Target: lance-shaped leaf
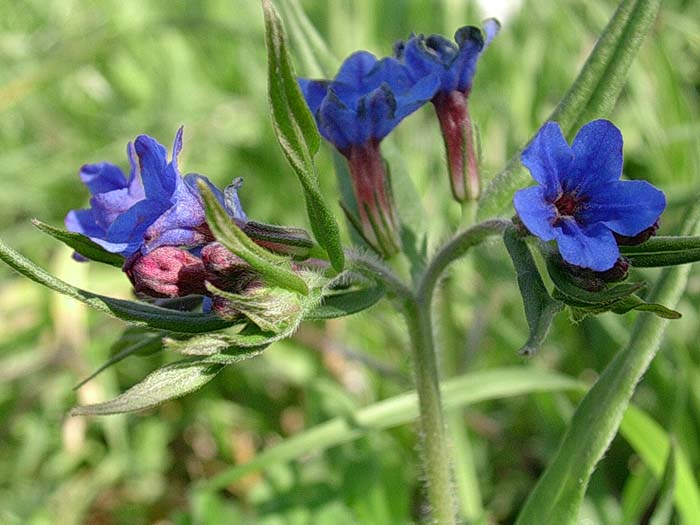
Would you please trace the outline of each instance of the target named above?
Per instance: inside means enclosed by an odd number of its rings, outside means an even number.
[[[42,268],[36,265],[8,246],[0,240],[0,259],[22,275],[57,292],[80,301],[101,312],[134,325],[177,333],[200,333],[214,331],[229,327],[241,321],[223,320],[213,314],[190,312],[182,312],[144,303],[108,297],[86,291],[71,285],[52,275]]]
[[[321,304],[317,306],[307,313],[305,317],[306,320],[323,320],[337,318],[347,316],[364,310],[369,308],[378,302],[385,295],[385,288],[378,286],[374,286],[357,290],[351,290],[334,293],[324,294]]]
[[[660,6],[660,0],[623,0],[613,15],[576,79],[560,103],[547,120],[559,122],[566,137],[571,139],[577,130],[588,121],[606,116],[613,108],[622,90],[630,66],[642,43],[644,37],[652,26]],[[479,203],[478,218],[486,218],[502,214],[509,209],[513,195],[516,190],[529,185],[529,174],[520,163],[521,149],[515,153],[502,172],[497,175],[485,190]]]
[[[71,411],[71,415],[105,415],[134,412],[152,408],[168,400],[182,396],[200,388],[212,379],[222,370],[225,365],[204,360],[184,360],[166,365],[149,374],[145,379],[112,400],[101,403],[76,407]]]
[[[691,263],[700,261],[700,237],[686,236],[660,236],[651,238],[643,244],[632,246],[620,246],[621,253],[627,257],[631,265],[637,267],[660,267]]]
[[[93,261],[100,262],[121,268],[124,263],[124,257],[118,254],[109,252],[84,235],[53,227],[33,218],[32,223],[36,228],[69,246],[79,254]]]
[[[320,145],[320,137],[315,122],[298,85],[296,76],[288,53],[285,33],[277,11],[270,0],[262,0],[265,22],[265,31],[268,56],[268,70],[269,98],[274,130],[285,155],[298,177],[304,191],[307,210],[314,235],[319,244],[325,249],[334,268],[340,272],[345,264],[338,224],[321,192],[316,173],[313,158]]]
[[[521,294],[529,330],[529,338],[519,352],[522,355],[533,355],[540,349],[544,341],[556,314],[561,311],[564,305],[559,301],[553,299],[548,292],[543,282],[527,243],[519,237],[515,229],[511,227],[504,232],[504,243],[516,270],[518,284]]]
[[[256,244],[243,232],[225,210],[206,183],[200,182],[199,187],[205,206],[207,222],[216,239],[227,249],[244,260],[255,270],[260,273],[269,284],[278,286],[305,295],[309,293],[308,287],[303,279],[292,271],[289,260],[285,257],[275,255]]]

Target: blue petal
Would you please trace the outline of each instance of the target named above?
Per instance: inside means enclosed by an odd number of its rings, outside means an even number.
[[[473,77],[476,71],[477,62],[484,45],[483,35],[478,28],[471,26],[467,26],[457,31],[455,38],[459,45],[459,54],[450,66],[450,72],[454,79],[454,85],[445,86],[444,81],[441,90],[458,90],[463,92],[467,92],[471,89]]]
[[[409,90],[396,97],[397,106],[395,118],[401,120],[418,109],[433,98],[440,87],[440,80],[438,75],[432,74],[425,77],[418,82]]]
[[[584,227],[571,219],[562,219],[558,225],[556,239],[560,254],[569,263],[596,271],[605,271],[613,267],[619,257],[619,249],[612,233],[607,227],[600,223]]]
[[[334,80],[343,83],[361,88],[364,84],[366,75],[371,71],[377,61],[376,57],[372,54],[366,51],[358,51],[348,57],[341,66]]]
[[[560,177],[568,171],[573,155],[572,151],[563,135],[558,123],[554,122],[547,122],[538,132],[536,136],[523,152],[521,156],[522,164],[529,169],[533,178],[543,187],[545,198],[552,202],[556,199],[561,190],[560,183]]]
[[[103,193],[123,188],[127,185],[125,176],[121,169],[117,166],[106,162],[82,165],[79,175],[82,181],[88,188],[91,194],[96,194]]]
[[[337,97],[331,88],[328,93],[319,110],[319,129],[321,133],[327,140],[335,145],[339,150],[343,150],[353,144],[361,144],[365,142],[369,136],[369,123],[367,119],[359,119],[357,112],[349,108]]]
[[[140,135],[135,142],[135,148],[139,161],[142,180],[145,190],[146,196],[150,199],[164,200],[168,199],[174,190],[175,185],[175,181],[168,178],[172,175],[172,171],[166,175],[165,170],[167,164],[166,155],[166,148],[159,143],[154,139],[146,135]]]
[[[98,225],[91,209],[87,209],[70,210],[65,218],[64,223],[68,231],[82,234],[92,238],[93,237],[103,237],[105,233],[104,229]]]
[[[128,183],[128,189],[129,195],[136,201],[145,199],[145,190],[140,175],[140,170],[136,153],[133,142],[129,142],[127,145],[127,155],[130,165],[130,171]]]
[[[550,241],[554,239],[556,235],[555,228],[552,226],[557,217],[557,212],[556,207],[545,199],[542,187],[537,186],[519,190],[515,193],[513,201],[517,214],[523,223],[532,234],[545,241]]]
[[[224,205],[229,214],[235,219],[243,221],[247,221],[248,219],[242,207],[238,194],[238,190],[243,183],[243,177],[238,177],[232,181],[232,183],[227,186],[224,191]],[[207,180],[210,185],[211,183]]]
[[[489,18],[483,22],[483,29],[486,36],[484,40],[484,44],[482,49],[482,53],[487,48],[498,33],[501,28],[501,24],[497,19],[493,18]]]
[[[364,86],[366,91],[373,90],[386,83],[394,93],[400,93],[411,88],[415,82],[412,80],[407,67],[394,58],[390,57],[385,57],[376,63],[374,67],[364,80]]]
[[[311,111],[311,113],[315,115],[328,91],[329,82],[325,80],[314,80],[299,78],[298,81],[300,87],[303,95]]]
[[[125,245],[112,243],[105,240],[106,231],[95,222],[92,210],[81,209],[79,210],[71,210],[67,215],[65,219],[66,228],[70,231],[83,234],[90,238],[92,241],[101,246],[106,250],[113,253],[119,253],[124,249]],[[87,259],[74,252],[73,258],[82,262],[87,261]]]
[[[369,135],[379,140],[385,137],[398,123],[394,118],[397,102],[391,90],[387,84],[384,84],[372,92],[366,97],[365,102],[366,117],[369,121],[370,127]]]
[[[424,39],[422,35],[410,38],[400,50],[402,59],[406,65],[413,79],[417,80],[431,74],[441,74],[444,70],[444,65],[440,60],[438,56],[430,52],[426,48]]]
[[[597,192],[591,194],[584,210],[580,212],[580,221],[588,224],[601,223],[619,234],[627,236],[634,236],[654,224],[665,209],[666,201],[664,193],[645,181],[616,181],[599,188]]]
[[[137,252],[143,242],[143,237],[146,230],[149,226],[155,222],[158,218],[166,209],[160,201],[144,200],[137,203],[115,220],[107,231],[106,238],[108,242],[122,246],[120,252],[127,256]]]
[[[126,211],[137,202],[142,199],[135,199],[130,196],[127,188],[126,188],[98,194],[91,198],[90,202],[96,222],[106,231],[118,216]]]
[[[201,234],[194,232],[195,229],[203,225],[205,221],[205,214],[199,192],[179,178],[177,187],[172,197],[172,205],[159,216],[145,231],[143,236],[144,240],[143,253],[147,253],[160,246],[169,245],[191,245],[196,243],[195,238],[201,240]]]
[[[561,182],[565,190],[579,193],[585,195],[592,191],[597,187],[619,180],[622,172],[623,160],[623,140],[620,130],[609,121],[601,119],[590,122],[582,127],[573,141],[572,148],[574,159],[566,176],[561,177]]]

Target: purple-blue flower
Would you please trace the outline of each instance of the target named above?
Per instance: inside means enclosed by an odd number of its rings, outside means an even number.
[[[372,53],[359,51],[347,58],[333,81],[321,80],[299,79],[300,86],[311,111],[314,115],[321,135],[344,153],[352,146],[360,146],[372,140],[380,141],[404,119],[431,99],[440,85],[438,78],[430,75],[414,80],[407,67],[394,58],[377,59]]]
[[[574,265],[598,271],[606,271],[614,266],[620,254],[614,234],[625,236],[634,236],[654,225],[666,207],[665,194],[645,181],[621,181],[623,161],[623,140],[619,129],[607,120],[595,120],[583,126],[570,147],[556,122],[547,122],[522,154],[521,159],[539,185],[517,191],[514,197],[514,205],[519,217],[530,232],[544,241],[555,241],[564,260]]]
[[[437,76],[441,83],[432,100],[441,128],[445,145],[452,192],[457,201],[477,200],[480,192],[480,179],[472,126],[467,102],[479,57],[500,30],[500,24],[494,19],[489,19],[484,22],[484,35],[478,27],[468,26],[460,28],[455,34],[456,44],[440,35],[413,35],[406,41],[400,41],[395,44],[394,51],[395,55],[407,68],[412,80],[417,81],[428,76]]]
[[[394,47],[394,53],[409,69],[411,78],[416,81],[429,75],[437,75],[440,80],[440,86],[437,92],[445,92],[458,91],[467,94],[471,88],[478,58],[494,38],[500,29],[500,23],[495,19],[487,19],[484,23],[484,35],[479,28],[472,26],[465,26],[457,30],[454,37],[456,44],[441,35],[434,34],[427,37],[421,34],[412,36],[406,41],[398,41]]]
[[[348,162],[359,219],[351,215],[351,222],[360,226],[359,231],[366,241],[379,253],[388,257],[401,249],[400,227],[390,190],[389,176],[380,152],[380,142],[388,134],[407,116],[432,99],[439,86],[439,79],[433,74],[414,80],[407,67],[399,61],[390,57],[379,60],[369,52],[359,51],[347,58],[333,81],[298,79],[301,89],[323,137],[335,146]]]
[[[89,164],[82,167],[80,176],[92,194],[89,209],[73,210],[66,215],[65,223],[68,230],[86,235],[109,251],[128,257],[139,251],[144,255],[161,246],[179,246],[184,247],[200,245],[212,238],[206,225],[203,204],[197,186],[197,180],[202,179],[213,188],[223,203],[224,195],[210,183],[207,178],[196,174],[189,174],[184,178],[180,175],[177,159],[182,147],[182,127],[175,136],[171,160],[167,160],[167,149],[148,135],[138,136],[134,144],[128,143],[127,152],[131,168],[128,180],[119,167],[108,163]],[[229,212],[236,219],[245,220],[234,186],[228,192]]]

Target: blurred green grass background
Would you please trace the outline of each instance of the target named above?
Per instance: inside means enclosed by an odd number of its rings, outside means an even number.
[[[404,524],[421,516],[420,478],[412,426],[368,433],[362,439],[254,474],[215,495],[196,492],[197,482],[254,456],[256,452],[321,422],[411,388],[404,327],[386,302],[349,319],[305,326],[292,340],[275,344],[263,356],[228,368],[202,390],[143,415],[97,419],[66,418],[70,406],[111,397],[138,381],[170,356],[133,357],[110,369],[75,393],[71,387],[106,359],[124,327],[0,268],[0,524],[334,524]],[[32,216],[59,226],[68,209],[85,206],[88,197],[76,174],[83,163],[108,160],[126,167],[125,143],[146,132],[169,146],[178,126],[185,124],[184,170],[206,174],[221,185],[240,175],[246,180],[240,197],[249,216],[262,221],[307,226],[301,192],[274,139],[267,111],[262,13],[257,1],[55,0],[0,0],[0,235],[13,246],[74,284],[110,295],[129,297],[128,281],[117,270],[72,262],[68,252],[30,226]],[[480,63],[469,104],[481,134],[484,176],[488,179],[542,123],[573,79],[616,4],[605,0],[546,2],[531,0],[515,11]],[[611,119],[624,131],[626,176],[647,179],[667,192],[671,204],[661,227],[669,233],[700,186],[698,99],[700,92],[700,4],[691,0],[668,0],[630,73],[628,84]],[[496,243],[453,269],[438,307],[446,375],[513,364],[553,369],[590,382],[625,340],[631,319],[607,314],[572,326],[562,315],[541,354],[527,363],[514,352],[526,339],[526,326],[509,261]],[[470,434],[484,504],[491,522],[510,523],[555,448],[577,399],[571,394],[535,394],[477,405],[457,414]],[[303,2],[306,12],[340,59],[359,48],[387,55],[393,42],[414,32],[450,34],[491,14],[461,0]],[[679,443],[697,475],[700,465],[700,372],[699,335],[700,275],[695,269],[681,310],[685,318],[675,323],[634,399]],[[458,224],[461,210],[450,199],[439,133],[430,106],[406,120],[392,137],[420,193],[434,245]],[[617,438],[595,474],[583,514],[590,524],[641,523],[657,492],[658,481],[625,441]],[[317,160],[325,194],[337,201],[330,149],[325,146]]]

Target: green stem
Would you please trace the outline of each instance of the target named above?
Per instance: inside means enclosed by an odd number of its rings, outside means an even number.
[[[416,387],[419,401],[420,441],[424,472],[427,483],[428,498],[431,505],[432,515],[435,522],[441,525],[455,525],[455,507],[453,497],[451,469],[445,433],[445,428],[432,326],[430,303],[412,299],[405,302],[404,312],[410,335]]]
[[[453,262],[463,256],[472,247],[480,243],[488,237],[495,235],[501,235],[511,223],[510,221],[494,219],[485,221],[459,233],[440,249],[427,268],[419,287],[418,294],[419,300],[430,303],[436,286],[445,269]]]

